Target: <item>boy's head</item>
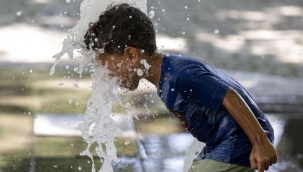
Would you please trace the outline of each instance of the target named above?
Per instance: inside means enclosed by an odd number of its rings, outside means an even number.
[[[96,58],[97,62],[102,62],[102,64],[107,64],[111,76],[118,77],[120,80],[120,86],[133,90],[137,88],[141,78],[145,77],[143,73],[148,73],[148,70],[141,61],[147,57],[151,57],[156,52],[157,48],[156,49],[155,33],[153,25],[149,18],[142,12],[138,9],[124,3],[110,7],[104,12],[100,16],[98,21],[90,24],[87,32],[84,37],[84,41],[88,49],[92,49],[98,52]],[[99,51],[103,48],[102,52]]]
[[[113,6],[109,6],[106,11],[101,14],[97,22],[93,23],[90,23],[89,28],[87,32],[84,37],[84,41],[88,49],[92,48],[93,50],[104,49],[104,52],[110,54],[116,54],[123,55],[125,47],[129,47],[138,48],[147,55],[150,56],[157,50],[155,37],[155,33],[153,25],[147,15],[140,11],[140,10],[125,3],[124,3]]]

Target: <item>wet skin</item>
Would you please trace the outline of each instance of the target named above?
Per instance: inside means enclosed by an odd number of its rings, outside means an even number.
[[[112,77],[118,77],[120,82],[119,81],[119,86],[130,90],[134,90],[138,87],[140,78],[136,73],[136,69],[135,65],[138,57],[135,57],[135,54],[131,51],[135,51],[132,49],[126,49],[123,55],[115,54],[111,54],[105,53],[99,54],[96,58],[97,62],[99,62],[99,64],[106,65],[110,73],[108,74]]]
[[[223,104],[231,115],[241,127],[244,131],[250,140],[253,146],[250,156],[250,162],[251,168],[256,169],[260,172],[264,172],[264,170],[268,170],[271,165],[277,163],[277,153],[275,149],[267,137],[257,120],[248,106],[242,98],[236,91],[231,88],[229,88],[223,100]]]
[[[123,55],[115,54],[102,53],[97,55],[96,60],[99,64],[106,65],[110,72],[110,76],[114,77],[118,77],[120,80],[119,86],[126,88],[130,90],[134,90],[138,87],[140,79],[146,79],[153,84],[158,88],[160,78],[163,55],[160,53],[155,52],[151,57],[143,53],[142,54],[140,49],[131,47],[127,47],[124,51]],[[148,69],[140,62],[143,58],[150,67]],[[139,76],[137,73],[137,69],[143,71],[142,75]]]

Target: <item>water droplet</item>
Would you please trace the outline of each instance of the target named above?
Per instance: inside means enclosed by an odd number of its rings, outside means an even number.
[[[172,88],[171,91],[174,91],[174,88]]]
[[[98,51],[100,54],[104,53],[104,48],[100,48],[102,49],[98,49]]]
[[[214,32],[215,34],[219,34],[219,30],[217,29],[215,29]]]
[[[143,71],[141,69],[137,69],[137,75],[139,76],[143,76]]]
[[[70,3],[70,0],[66,0],[66,3]]]
[[[124,105],[126,109],[127,108],[131,108],[129,107],[131,106],[129,102],[128,102]]]
[[[188,9],[188,6],[183,7],[186,9]]]
[[[79,88],[79,87],[78,83],[73,83],[73,85],[75,88]]]
[[[82,169],[81,165],[80,167],[79,165],[78,170],[81,171]]]
[[[53,75],[55,71],[56,63],[54,63],[50,71],[50,75]]]
[[[124,142],[124,145],[129,145],[130,143],[128,140]]]
[[[149,13],[149,18],[153,18],[155,14],[155,13],[152,9]]]
[[[183,36],[185,33],[186,32],[182,32]]]
[[[31,74],[33,72],[31,68],[29,71]]]
[[[141,59],[140,62],[142,64],[143,64],[146,70],[149,70],[150,66],[145,59]]]
[[[22,11],[18,11],[16,14],[17,16],[21,16],[22,15]]]

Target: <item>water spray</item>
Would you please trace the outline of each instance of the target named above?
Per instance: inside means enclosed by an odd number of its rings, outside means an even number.
[[[89,149],[93,143],[97,143],[98,145],[95,150],[100,159],[102,166],[99,172],[112,172],[113,170],[111,163],[120,161],[117,157],[114,142],[115,137],[121,133],[122,131],[118,129],[113,119],[110,117],[112,108],[112,101],[117,100],[121,105],[121,100],[119,100],[117,93],[118,93],[117,78],[109,78],[106,66],[96,64],[95,58],[97,54],[92,50],[87,50],[84,41],[84,36],[89,27],[89,23],[97,21],[100,15],[109,5],[113,5],[121,3],[127,3],[138,8],[146,14],[147,12],[147,0],[85,0],[81,3],[80,10],[80,19],[77,23],[77,25],[68,31],[67,37],[63,42],[62,50],[54,56],[55,62],[50,71],[50,75],[54,74],[56,65],[63,55],[67,54],[69,60],[74,60],[74,51],[81,53],[79,69],[77,71],[81,77],[86,65],[93,66],[94,70],[92,76],[92,93],[87,103],[87,109],[85,112],[85,120],[79,125],[84,141],[88,144],[87,149],[80,153],[81,155],[85,155],[91,158],[92,162],[92,172],[96,172],[93,156]],[[105,147],[105,151],[103,147]]]

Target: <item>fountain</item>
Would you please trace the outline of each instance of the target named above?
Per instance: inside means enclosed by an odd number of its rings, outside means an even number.
[[[87,51],[83,39],[90,22],[96,22],[100,14],[105,11],[108,5],[123,3],[127,3],[140,9],[146,13],[147,9],[146,4],[147,4],[146,0],[85,0],[81,3],[80,10],[80,20],[78,21],[76,26],[69,30],[69,33],[67,37],[63,42],[62,50],[53,57],[56,61],[50,71],[50,75],[54,74],[56,65],[58,61],[63,55],[67,54],[70,60],[74,60],[74,51],[81,53],[80,62],[81,60],[78,71],[80,78],[84,70],[88,70],[86,66],[92,66],[93,70],[92,79],[92,93],[87,103],[87,111],[86,109],[84,121],[79,126],[83,138],[88,144],[87,149],[80,153],[82,155],[86,155],[92,159],[92,172],[96,172],[93,156],[89,149],[93,143],[97,143],[98,145],[95,150],[102,163],[102,166],[99,172],[105,171],[108,172],[114,171],[111,165],[112,162],[118,162],[120,158],[117,158],[115,145],[114,144],[114,137],[122,132],[116,125],[113,119],[110,117],[112,104],[112,100],[118,100],[125,109],[129,109],[128,105],[123,105],[118,99],[117,93],[118,87],[116,83],[118,78],[109,78],[106,66],[98,65],[94,59],[96,55],[94,51],[91,50]]]

